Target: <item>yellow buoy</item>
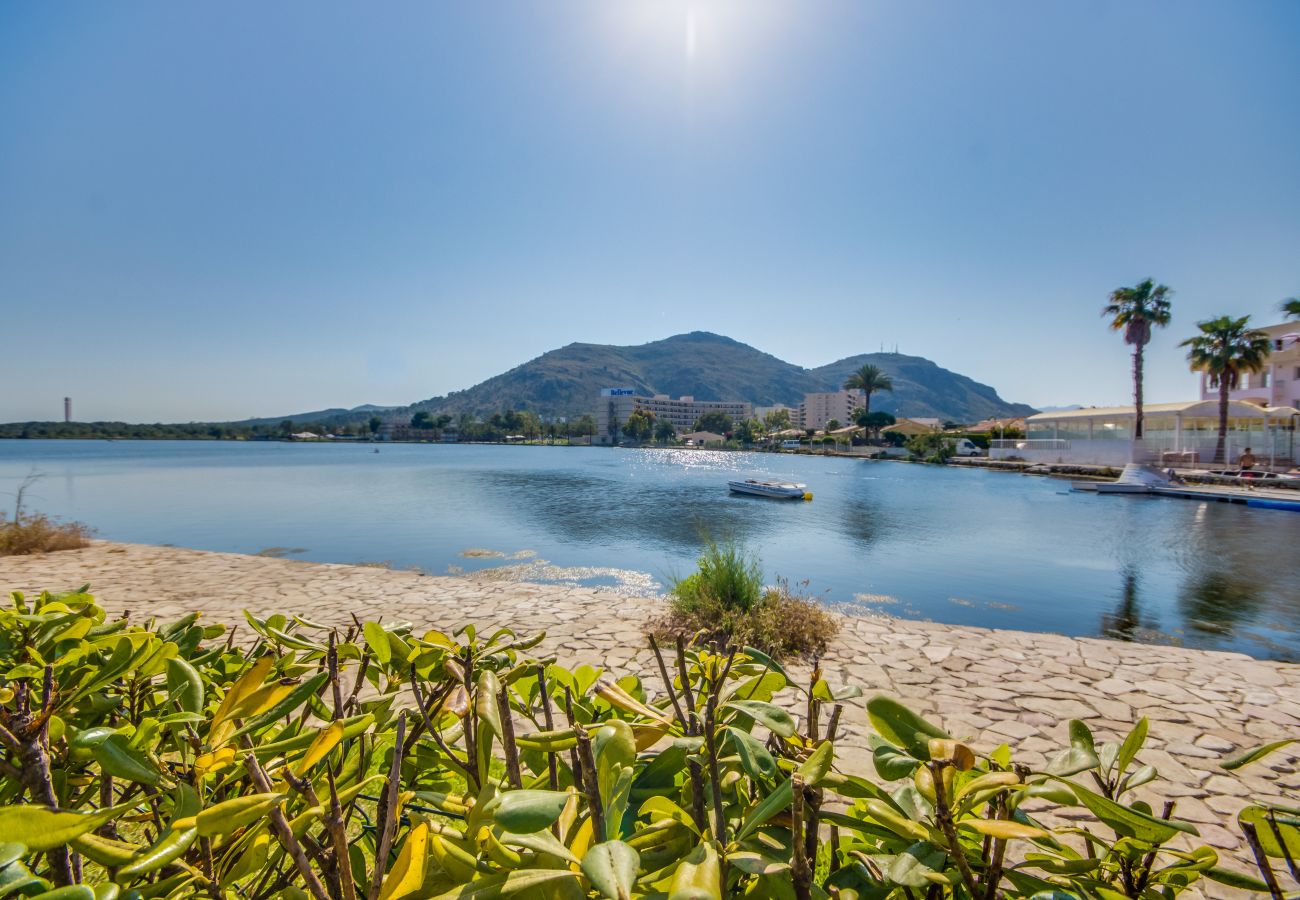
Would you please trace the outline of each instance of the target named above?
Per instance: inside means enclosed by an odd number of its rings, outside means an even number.
[[[813,498],[813,494],[810,492],[805,492],[802,499],[805,501],[811,501]]]

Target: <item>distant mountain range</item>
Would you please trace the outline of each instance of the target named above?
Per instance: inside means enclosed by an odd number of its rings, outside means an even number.
[[[543,417],[572,417],[594,412],[599,390],[608,387],[627,387],[648,395],[692,396],[700,400],[743,400],[759,406],[782,404],[797,408],[805,393],[839,390],[850,372],[866,364],[877,365],[892,377],[895,391],[873,395],[871,408],[905,416],[972,422],[986,418],[1020,416],[1035,412],[1031,406],[1002,400],[995,389],[945,369],[924,358],[894,353],[869,353],[843,359],[814,369],[804,369],[727,337],[706,332],[692,332],[637,346],[574,343],[550,352],[467,389],[397,408],[359,407],[353,410],[331,410],[287,416],[297,423],[358,421],[371,415],[406,416],[420,410],[456,416],[465,413],[482,416],[507,409],[529,409]],[[276,423],[280,419],[259,419],[248,423]]]

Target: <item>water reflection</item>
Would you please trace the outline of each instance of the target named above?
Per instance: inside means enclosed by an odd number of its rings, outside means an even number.
[[[1136,568],[1131,566],[1121,570],[1122,584],[1119,603],[1113,612],[1102,614],[1101,631],[1106,636],[1129,642],[1139,640],[1139,634],[1149,629],[1143,622],[1140,602],[1139,583],[1139,574]]]
[[[771,502],[754,504],[740,502],[715,485],[705,491],[691,485],[627,482],[593,477],[572,472],[550,472],[543,478],[528,472],[487,470],[466,473],[483,487],[485,494],[552,536],[585,543],[633,540],[642,548],[648,543],[666,552],[693,551],[708,539],[737,541],[743,543],[758,542],[772,528]]]
[[[1178,599],[1178,605],[1188,627],[1203,632],[1231,634],[1243,623],[1255,620],[1263,604],[1263,595],[1253,580],[1238,577],[1227,571],[1208,569],[1189,579],[1184,585]]]

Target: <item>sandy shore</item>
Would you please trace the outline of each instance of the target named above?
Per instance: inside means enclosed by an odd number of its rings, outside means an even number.
[[[1300,665],[1255,660],[1244,655],[871,617],[849,619],[823,664],[828,680],[899,697],[958,736],[986,749],[1010,741],[1021,760],[1033,764],[1067,743],[1067,720],[1086,719],[1100,739],[1121,735],[1143,714],[1151,720],[1151,738],[1142,758],[1161,772],[1160,796],[1177,799],[1177,815],[1198,825],[1203,841],[1234,856],[1242,850],[1232,819],[1249,797],[1296,804],[1300,795],[1300,758],[1279,754],[1239,775],[1222,771],[1218,761],[1235,749],[1300,734]],[[244,608],[258,615],[292,611],[324,623],[349,623],[352,616],[410,621],[424,627],[508,626],[522,633],[547,632],[543,646],[569,665],[583,662],[652,679],[653,664],[641,633],[642,623],[659,612],[661,602],[588,589],[517,583],[161,547],[98,542],[86,549],[34,557],[0,557],[0,589],[32,591],[72,589],[86,583],[107,608],[168,619],[198,609],[211,621],[240,624]],[[836,753],[848,769],[871,772],[865,737],[869,729],[860,701],[842,717],[850,733]]]

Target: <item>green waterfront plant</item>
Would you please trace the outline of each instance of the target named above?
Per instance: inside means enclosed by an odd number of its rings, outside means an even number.
[[[859,687],[831,685],[817,666],[802,684],[758,649],[652,642],[657,689],[631,674],[562,667],[539,650],[542,638],[464,628],[452,633],[372,620],[336,629],[296,616],[247,617],[240,633],[190,615],[171,623],[110,616],[85,592],[12,597],[0,620],[0,897],[95,900],[209,897],[218,900],[395,900],[427,898],[664,898],[670,900],[861,898],[1170,898],[1208,876],[1248,884],[1218,869],[1212,848],[1176,849],[1172,840],[1196,829],[1133,798],[1132,790],[1157,778],[1140,760],[1145,720],[1122,743],[1097,745],[1083,723],[1070,723],[1071,744],[1043,767],[1018,764],[1007,745],[982,755],[888,697],[867,701],[875,773],[847,772],[836,749]],[[1044,816],[1067,808],[1071,825],[1051,826]]]
[[[1300,895],[1300,808],[1271,803],[1252,803],[1238,812],[1237,823],[1251,850],[1267,891],[1276,900],[1280,900],[1288,895],[1282,885],[1283,878],[1291,878],[1290,896]],[[1259,762],[1271,755],[1300,742],[1300,737],[1276,741],[1239,752],[1222,763],[1223,769],[1234,770]]]

